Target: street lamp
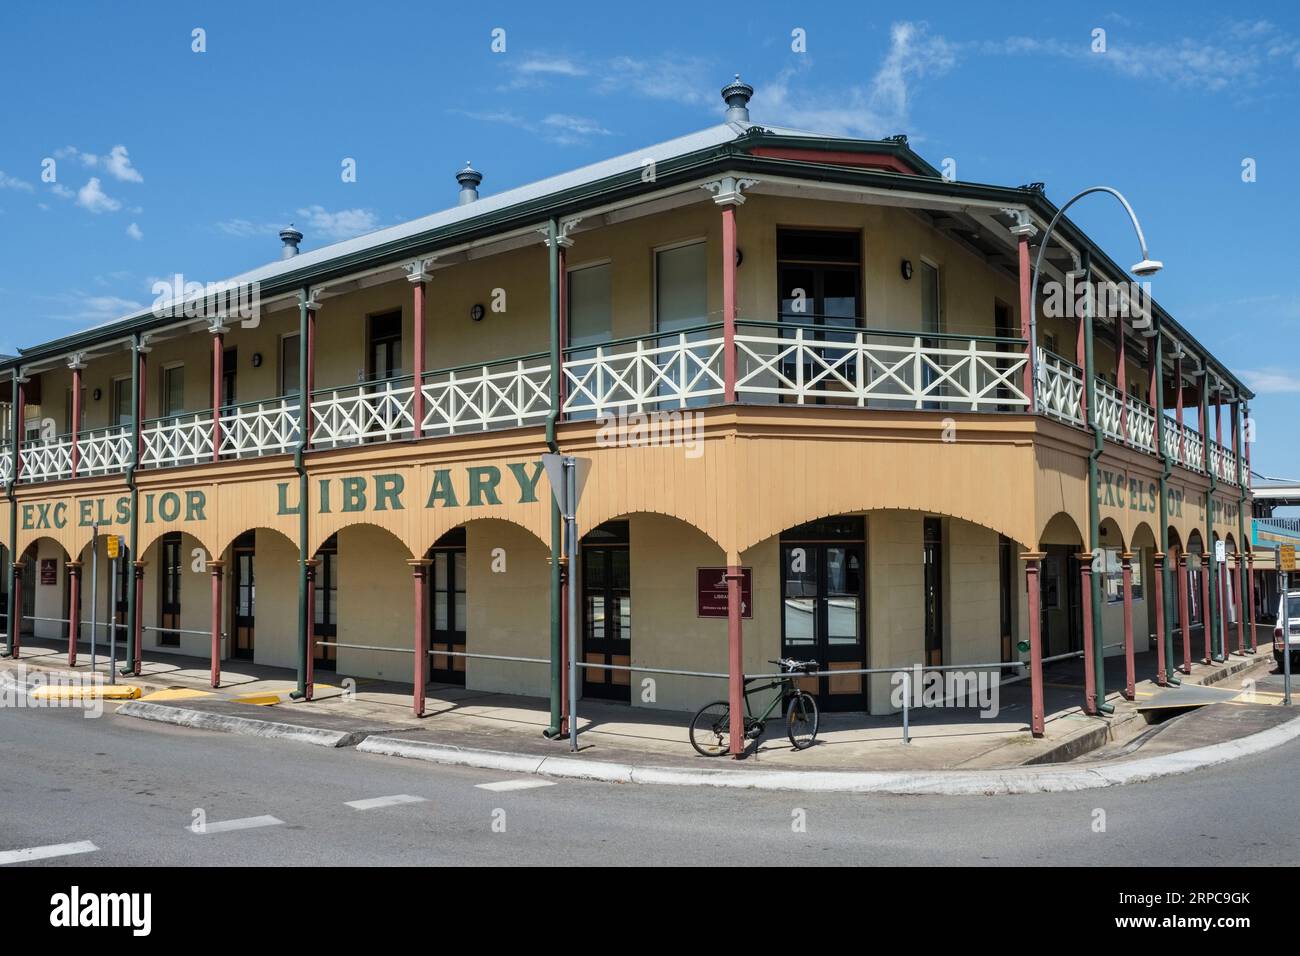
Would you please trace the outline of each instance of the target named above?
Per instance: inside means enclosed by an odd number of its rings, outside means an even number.
[[[1060,208],[1049,223],[1043,236],[1033,269],[1030,302],[1030,314],[1031,368],[1034,381],[1037,381],[1037,293],[1041,266],[1052,232],[1068,208],[1080,199],[1092,193],[1103,192],[1113,195],[1124,207],[1133,225],[1140,245],[1141,259],[1130,268],[1136,276],[1145,278],[1154,275],[1163,268],[1163,262],[1150,258],[1144,234],[1134,210],[1124,196],[1117,190],[1108,186],[1094,186],[1079,192]]]
[[[1104,440],[1102,427],[1097,417],[1092,332],[1092,297],[1090,291],[1082,320],[1085,356],[1077,356],[1083,375],[1083,392],[1088,412],[1088,423],[1093,436],[1093,447],[1088,459],[1089,540],[1094,564],[1099,553],[1100,525],[1098,459],[1102,452]],[[1037,382],[1037,348],[1036,313],[1039,273],[1052,232],[1068,208],[1080,199],[1095,192],[1105,192],[1115,197],[1127,212],[1136,232],[1142,258],[1130,268],[1139,277],[1151,276],[1163,269],[1163,263],[1150,257],[1141,226],[1130,204],[1120,192],[1109,186],[1094,186],[1080,192],[1063,205],[1055,214],[1045,230],[1034,265],[1030,296],[1030,348],[1032,381]],[[1090,594],[1080,598],[1090,603],[1093,634],[1083,636],[1086,643],[1090,641],[1093,653],[1094,705],[1098,714],[1113,713],[1113,706],[1105,702],[1104,643],[1102,632],[1100,580],[1096,572],[1089,576]],[[1091,282],[1090,255],[1085,247],[1082,256],[1086,282]],[[1164,502],[1164,481],[1162,477],[1160,501]],[[1162,519],[1162,544],[1165,523]]]

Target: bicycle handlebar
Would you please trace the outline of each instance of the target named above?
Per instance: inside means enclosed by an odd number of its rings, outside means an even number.
[[[769,660],[768,663],[779,666],[783,672],[799,672],[809,670],[817,670],[820,665],[816,660],[800,661],[790,658],[783,658],[781,659]]]

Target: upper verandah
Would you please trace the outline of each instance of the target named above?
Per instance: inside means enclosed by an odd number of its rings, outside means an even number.
[[[247,413],[223,397],[204,402],[206,372],[176,377],[191,395],[169,396],[165,362],[208,365],[204,331],[212,322],[145,313],[30,349],[0,368],[51,380],[42,409],[65,419],[72,409],[59,407],[69,371],[88,360],[119,378],[132,371],[131,351],[156,349],[158,388],[140,389],[142,428],[157,440],[156,462],[142,449],[144,465],[201,461],[242,433],[268,435],[252,451],[288,451],[304,428],[327,446],[344,438],[375,439],[446,433],[456,428],[535,423],[550,410],[546,296],[567,293],[549,278],[538,232],[556,231],[574,269],[611,255],[619,269],[687,236],[707,247],[707,289],[695,323],[664,324],[656,306],[655,268],[640,268],[606,334],[581,342],[565,335],[558,375],[565,413],[597,412],[623,404],[680,407],[712,400],[824,402],[980,411],[1027,411],[1034,391],[1026,371],[1036,355],[1023,337],[1024,244],[1011,235],[1017,226],[1039,232],[1055,210],[1037,187],[1011,189],[946,181],[897,137],[882,141],[852,141],[755,126],[732,108],[726,124],[504,193],[466,203],[432,216],[286,259],[237,277],[236,282],[256,284],[273,338],[252,356],[273,358],[252,389],[260,407]],[[806,323],[790,308],[775,248],[783,226],[858,229],[861,294],[848,332],[815,313]],[[525,286],[514,311],[534,321],[515,324],[504,348],[500,336],[476,334],[470,347],[445,348],[414,329],[407,278],[437,275],[438,310],[462,297],[465,284],[494,287],[481,270],[488,263]],[[1093,368],[1108,379],[1097,398],[1098,414],[1116,439],[1154,451],[1149,407],[1122,385],[1140,380],[1145,343],[1136,335],[1113,335],[1115,348]],[[280,339],[297,329],[293,307],[304,294],[323,309],[307,412],[297,406]],[[1038,364],[1047,413],[1081,425],[1081,353],[1075,363],[1046,354]],[[875,281],[912,258],[955,262],[944,274],[938,325],[924,325],[921,284]],[[1125,274],[1065,220],[1054,235],[1044,274],[1063,280],[1060,264],[1088,254],[1100,275],[1118,282]],[[1187,350],[1238,401],[1250,394],[1155,305],[1152,311],[1178,353]],[[397,353],[375,366],[369,323],[395,310]],[[1066,329],[1043,321],[1036,341],[1068,353]],[[728,220],[731,245],[748,252],[749,271],[722,267]],[[486,399],[507,387],[513,397],[495,418]],[[437,419],[455,404],[479,413],[461,422]],[[46,453],[59,477],[76,448]],[[80,425],[122,425],[112,416],[74,416]],[[364,337],[329,339],[349,321]],[[618,384],[628,373],[652,379],[630,390]],[[1161,385],[1174,370],[1172,356],[1162,356]],[[121,454],[124,435],[100,436]],[[995,301],[1006,305],[1007,322],[994,319]],[[747,197],[752,200],[738,221],[733,209]],[[185,426],[176,418],[208,406]],[[642,240],[640,249],[625,242],[630,229]],[[478,389],[478,401],[464,401],[466,388]],[[151,408],[170,420],[148,422]],[[721,224],[709,197],[725,210]]]

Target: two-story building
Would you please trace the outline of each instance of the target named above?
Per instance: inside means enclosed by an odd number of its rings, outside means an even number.
[[[296,668],[303,693],[322,669],[414,683],[417,711],[431,682],[549,697],[557,732],[567,628],[577,628],[582,695],[687,710],[724,693],[717,679],[659,672],[725,673],[734,700],[743,674],[769,671],[772,657],[816,659],[825,673],[811,680],[824,707],[890,712],[888,668],[1008,664],[1027,669],[1035,690],[1032,731],[1042,732],[1041,661],[1075,653],[1088,657],[1087,709],[1105,708],[1104,656],[1157,646],[1161,683],[1182,663],[1247,645],[1240,596],[1250,585],[1248,446],[1242,442],[1249,389],[1155,302],[1138,322],[1053,303],[1053,283],[1129,283],[1128,273],[1064,216],[1041,247],[1057,208],[1038,185],[1008,187],[947,180],[900,137],[865,142],[766,126],[749,119],[750,88],[738,80],[723,90],[728,112],[720,125],[528,185],[480,198],[478,171],[461,169],[459,202],[441,213],[299,254],[300,232],[284,231],[284,257],[217,288],[190,288],[123,320],[29,347],[0,367],[12,395],[10,442],[2,457],[10,652],[20,654],[23,634],[88,636],[92,532],[123,536],[122,574],[101,586],[97,618],[118,620],[137,671],[142,649],[212,656],[213,683],[225,658]],[[548,449],[592,460],[577,519],[583,534],[578,568],[563,568],[559,518],[539,459]],[[577,588],[578,621],[564,614],[566,587]],[[1034,310],[1031,259],[1044,259]]]

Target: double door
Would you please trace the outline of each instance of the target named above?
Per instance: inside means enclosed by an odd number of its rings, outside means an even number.
[[[852,670],[866,667],[864,632],[865,590],[865,545],[859,542],[784,541],[781,548],[782,574],[782,657],[817,661],[820,670]],[[866,703],[864,675],[848,674],[804,679],[803,688],[816,695],[819,707],[829,710],[864,710]]]

